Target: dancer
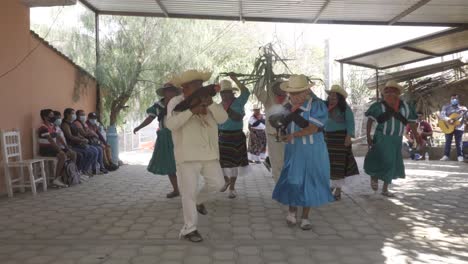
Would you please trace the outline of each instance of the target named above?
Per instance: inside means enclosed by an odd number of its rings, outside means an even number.
[[[265,110],[266,119],[267,121],[271,114],[272,109],[279,107],[286,101],[286,93],[280,89],[280,86],[283,81],[282,79],[278,79],[269,86],[266,85],[266,77],[261,77],[252,92],[263,105]],[[276,183],[278,180],[283,166],[284,156],[284,151],[285,147],[283,142],[278,142],[276,138],[276,129],[272,127],[268,121],[265,130],[267,138],[267,144],[269,165],[271,168],[272,177]]]
[[[157,132],[157,138],[152,157],[148,165],[147,170],[153,174],[168,175],[173,189],[174,190],[166,195],[167,198],[173,198],[179,196],[179,191],[176,174],[176,167],[173,148],[174,148],[171,131],[165,126],[167,113],[166,108],[170,100],[174,97],[180,94],[180,89],[169,83],[167,83],[162,87],[157,89],[156,92],[161,98],[160,100],[146,110],[148,116],[140,125],[135,128],[133,132],[136,133],[141,129],[150,124],[156,117],[159,123],[159,128]]]
[[[258,106],[253,108],[253,114],[249,120],[249,148],[248,148],[250,159],[257,163],[260,163],[261,159],[265,159],[266,148],[265,117],[260,113],[261,108]]]
[[[354,116],[351,109],[346,101],[348,94],[340,85],[333,85],[330,90],[326,91],[328,95],[328,99],[326,103],[328,107],[328,119],[325,126],[325,137],[329,154],[331,173],[330,171],[331,185],[334,196],[337,201],[341,199],[341,190],[345,183],[345,179],[346,177],[359,174],[358,167],[352,151],[351,140],[354,136],[355,128]]]
[[[210,196],[220,190],[223,184],[222,175],[219,158],[218,133],[218,125],[224,123],[229,116],[220,104],[213,103],[211,95],[217,91],[212,87],[202,87],[203,82],[208,81],[212,73],[189,70],[173,78],[172,83],[183,88],[183,94],[175,97],[168,104],[167,126],[172,132],[174,143],[174,151],[178,176],[178,180],[182,203],[184,219],[184,225],[179,235],[192,242],[199,242],[204,240],[197,229],[198,219],[197,211],[204,216],[208,213],[204,203],[209,200]],[[205,183],[202,189],[198,192],[198,181],[201,174]]]
[[[319,100],[313,98],[311,88],[314,84],[309,84],[306,76],[302,75],[291,75],[289,81],[285,82],[281,85],[281,89],[289,93],[293,120],[288,126],[288,134],[282,138],[286,142],[285,155],[285,160],[281,175],[273,191],[273,199],[285,205],[289,206],[289,210],[286,220],[289,225],[294,225],[297,223],[296,216],[298,206],[303,207],[300,228],[304,230],[308,230],[312,228],[311,222],[308,218],[311,207],[317,207],[333,201],[334,199],[330,190],[330,182],[329,178],[330,170],[330,166],[328,153],[322,130],[328,118],[328,112],[325,103]]]
[[[222,100],[222,104],[228,115],[228,120],[219,126],[219,140],[220,162],[225,182],[220,191],[225,192],[229,186],[229,198],[232,199],[236,197],[237,193],[235,189],[235,184],[241,167],[245,167],[249,165],[247,154],[246,137],[243,131],[243,118],[245,114],[244,107],[248,100],[250,93],[248,89],[231,73],[230,77],[235,83],[238,86],[234,88],[230,80],[223,80],[219,83],[221,88],[220,93]],[[240,95],[236,98],[233,92],[240,89]]]
[[[393,179],[401,178],[405,178],[405,170],[402,155],[402,138],[405,131],[405,126],[409,124],[418,144],[422,143],[421,136],[417,133],[416,124],[417,117],[415,109],[409,104],[403,101],[399,98],[404,88],[394,81],[389,81],[381,91],[383,96],[383,100],[379,100],[371,105],[365,114],[369,118],[367,124],[367,141],[369,149],[364,162],[364,169],[367,174],[371,176],[371,187],[374,191],[378,191],[378,179],[384,182],[381,194],[387,197],[394,197],[394,194],[389,191],[389,187]],[[378,122],[373,138],[371,138],[371,129],[374,122]]]

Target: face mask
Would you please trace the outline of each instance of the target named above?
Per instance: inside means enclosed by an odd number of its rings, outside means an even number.
[[[79,117],[81,122],[85,122],[86,120],[86,116],[81,116]]]
[[[97,120],[95,119],[89,119],[89,122],[94,125],[98,124],[97,123]]]
[[[55,120],[54,123],[56,126],[60,126],[62,122],[62,119],[59,118]]]
[[[75,121],[77,117],[76,114],[72,114],[72,121]]]
[[[458,99],[451,99],[451,104],[455,106],[456,104],[457,106],[459,102]]]

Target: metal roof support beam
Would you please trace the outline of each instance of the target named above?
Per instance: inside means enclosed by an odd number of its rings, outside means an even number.
[[[162,4],[161,0],[155,0],[159,7],[162,11],[166,17],[169,17],[169,14],[167,10],[163,4]]]
[[[87,0],[79,0],[79,2],[80,2],[89,9],[95,13],[99,13],[99,10],[88,2]]]
[[[418,48],[410,47],[407,46],[405,47],[400,48],[402,49],[423,54],[433,57],[437,57],[441,56],[439,54],[424,50]]]
[[[315,17],[312,23],[314,24],[317,23],[320,18],[322,14],[328,6],[330,4],[331,0],[326,0],[326,1],[323,5],[318,13]]]
[[[432,0],[421,0],[415,4],[404,11],[396,16],[388,22],[388,25],[392,25],[394,24],[404,17],[415,11],[426,4]]]
[[[243,20],[243,5],[242,0],[239,0],[239,18],[242,23]]]

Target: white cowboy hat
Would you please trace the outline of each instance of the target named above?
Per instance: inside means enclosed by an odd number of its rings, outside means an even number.
[[[233,87],[232,82],[229,80],[222,80],[222,82],[221,80],[219,84],[220,86],[220,92],[227,91],[236,91],[240,90],[236,87]]]
[[[313,86],[314,86],[314,83],[309,83],[307,78],[306,76],[301,74],[302,75],[291,75],[288,81],[282,82],[280,86],[281,90],[282,90],[289,93],[294,92],[300,92],[309,89]]]
[[[212,73],[207,71],[189,70],[186,71],[178,75],[173,76],[173,77],[170,82],[171,83],[178,87],[180,87],[184,84],[197,80],[200,80],[204,82],[208,81],[211,77]]]
[[[383,92],[384,89],[388,87],[391,87],[399,89],[400,93],[403,93],[404,89],[403,86],[399,85],[398,82],[394,81],[395,80],[391,80],[387,82],[384,87],[380,88],[380,92]]]
[[[175,86],[171,83],[167,83],[165,84],[161,87],[156,90],[157,95],[161,97],[164,97],[164,90],[167,89],[173,88],[174,89],[178,90],[180,93],[180,88],[179,88]]]
[[[326,93],[329,94],[334,92],[335,93],[341,94],[345,99],[348,97],[348,94],[345,89],[344,89],[339,85],[335,85],[337,84],[333,85],[332,85],[330,90],[327,90]]]

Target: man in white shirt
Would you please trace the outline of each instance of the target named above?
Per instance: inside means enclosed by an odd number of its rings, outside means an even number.
[[[283,165],[284,150],[285,146],[283,142],[278,142],[276,138],[276,129],[272,127],[268,120],[272,109],[279,106],[283,104],[286,98],[286,95],[279,87],[282,82],[283,81],[279,79],[273,83],[272,83],[270,87],[267,87],[267,80],[263,76],[256,84],[254,88],[253,93],[257,98],[263,105],[265,110],[266,118],[266,128],[267,142],[268,156],[270,160],[272,176],[275,182],[277,182],[281,173]]]
[[[222,187],[224,182],[219,161],[218,126],[227,120],[228,115],[222,106],[213,102],[211,96],[205,96],[194,100],[198,103],[191,103],[189,109],[175,112],[177,106],[193,93],[202,87],[203,83],[210,79],[212,73],[189,70],[173,78],[171,83],[183,89],[183,93],[171,99],[167,107],[168,112],[166,126],[172,131],[179,189],[181,194],[184,220],[184,225],[179,235],[192,242],[199,242],[203,240],[197,229],[198,216],[197,211],[201,214],[206,215],[207,211],[203,203],[207,201],[211,195],[217,192]],[[199,175],[203,176],[205,184],[201,190],[197,192]]]

